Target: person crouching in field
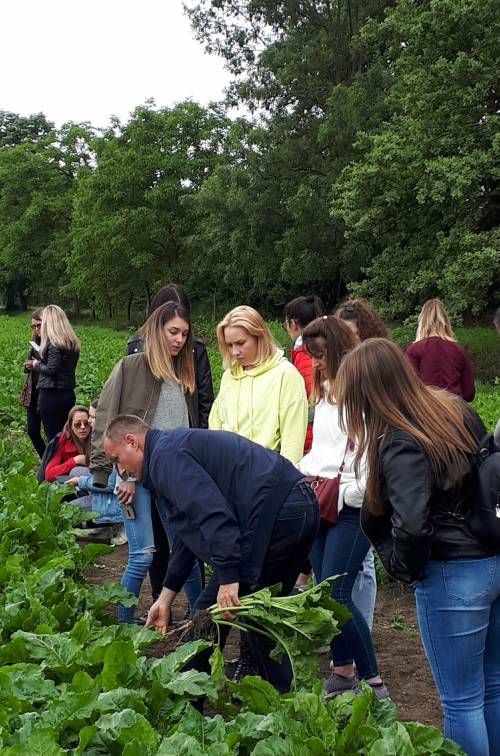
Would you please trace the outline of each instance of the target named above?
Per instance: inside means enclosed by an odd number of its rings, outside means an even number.
[[[54,482],[60,476],[88,474],[88,469],[90,454],[90,435],[91,429],[89,421],[89,413],[87,407],[80,405],[76,405],[70,410],[63,430],[60,434],[54,454],[47,463],[45,470],[45,481]]]
[[[282,456],[233,433],[179,428],[162,432],[151,428],[136,416],[121,415],[111,422],[105,431],[104,450],[122,477],[131,475],[154,495],[162,517],[167,518],[175,534],[163,590],[149,611],[147,625],[165,634],[169,626],[172,605],[198,557],[214,567],[212,575],[196,603],[194,611],[209,608],[216,600],[221,609],[239,605],[239,597],[258,589],[281,582],[283,595],[289,594],[317,532],[319,517],[318,505],[310,486],[296,468]],[[279,664],[268,657],[274,643],[248,632],[250,652],[260,675],[271,682],[281,693],[289,690],[292,670],[286,661]],[[209,670],[208,653],[197,657],[198,668]],[[225,628],[220,631],[222,647],[228,635]]]
[[[466,515],[475,504],[478,481],[477,451],[486,430],[478,416],[463,400],[453,394],[426,386],[416,374],[406,357],[396,345],[386,339],[370,339],[357,346],[344,357],[336,376],[335,389],[341,423],[350,437],[356,440],[355,470],[367,455],[367,486],[361,516],[363,530],[374,545],[386,570],[396,579],[413,584],[416,595],[417,615],[423,643],[443,705],[446,736],[456,741],[469,756],[492,756],[499,753],[500,733],[500,549],[479,539],[470,529]]]

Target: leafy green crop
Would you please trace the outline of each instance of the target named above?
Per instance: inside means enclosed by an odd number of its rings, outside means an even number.
[[[216,649],[212,655],[212,675],[190,668],[195,655],[211,646],[205,639],[184,644],[168,655],[156,658],[150,654],[161,652],[158,634],[134,625],[115,625],[108,609],[119,603],[131,606],[137,600],[117,584],[88,585],[85,575],[98,556],[112,548],[100,545],[79,546],[74,533],[85,514],[63,501],[64,490],[54,485],[38,486],[33,473],[35,459],[22,431],[23,409],[16,403],[21,384],[27,319],[1,318],[0,345],[0,524],[0,749],[3,756],[39,756],[121,754],[128,756],[195,756],[203,754],[214,756],[297,756],[415,754],[462,754],[461,750],[432,727],[398,722],[391,702],[377,702],[370,688],[359,696],[349,693],[326,703],[318,679],[316,647],[331,639],[346,612],[331,599],[328,581],[295,597],[280,598],[269,588],[242,599],[242,607],[234,610],[239,619],[276,639],[275,656],[288,652],[294,669],[296,690],[284,696],[259,677],[248,677],[235,684],[225,677],[222,655]],[[79,400],[93,398],[124,349],[125,336],[102,329],[81,327],[82,359],[79,369]],[[198,709],[207,700],[216,714],[204,717]],[[216,607],[211,611],[215,622],[223,621]],[[210,359],[219,360],[214,349]]]
[[[266,588],[241,598],[241,605],[229,609],[238,622],[230,621],[223,618],[227,609],[220,609],[216,604],[209,609],[210,618],[218,625],[228,625],[246,631],[251,631],[267,637],[276,644],[270,656],[280,662],[284,653],[288,656],[292,670],[294,688],[304,687],[309,689],[319,677],[318,647],[327,643],[340,632],[339,625],[348,620],[351,616],[348,610],[331,597],[331,584],[336,578],[332,577],[296,595],[283,597],[278,596],[281,585]]]

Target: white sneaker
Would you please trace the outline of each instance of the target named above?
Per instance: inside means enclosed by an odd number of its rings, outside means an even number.
[[[120,546],[126,544],[128,541],[127,537],[125,533],[124,525],[122,524],[112,526],[113,534],[111,541],[112,545]]]

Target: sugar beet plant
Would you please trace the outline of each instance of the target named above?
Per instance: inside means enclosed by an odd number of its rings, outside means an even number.
[[[77,544],[74,532],[82,516],[80,510],[62,502],[64,492],[53,486],[38,486],[33,475],[33,456],[21,439],[18,418],[8,414],[6,393],[2,398],[0,456],[0,749],[3,756],[39,756],[121,754],[128,756],[225,756],[233,753],[239,756],[325,756],[329,754],[462,754],[461,750],[432,727],[398,722],[391,702],[377,702],[370,690],[358,696],[348,692],[334,701],[324,701],[313,647],[326,641],[335,628],[328,585],[323,583],[300,597],[281,599],[268,589],[243,599],[239,622],[253,623],[277,641],[275,655],[289,653],[295,672],[295,688],[289,695],[280,695],[260,677],[248,677],[236,684],[226,679],[221,653],[212,653],[212,675],[189,668],[196,654],[212,645],[204,639],[182,644],[174,652],[164,655],[158,634],[135,625],[116,625],[108,609],[119,602],[131,605],[136,601],[117,584],[90,585],[85,576],[96,558],[111,547]],[[210,706],[211,716],[205,716],[198,710],[203,700]],[[215,606],[211,613],[215,622],[223,620]]]

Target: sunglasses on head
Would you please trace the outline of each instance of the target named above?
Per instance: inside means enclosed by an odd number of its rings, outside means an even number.
[[[73,425],[75,428],[82,428],[84,429],[88,427],[89,425],[89,421],[75,421],[74,420]]]

